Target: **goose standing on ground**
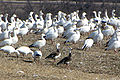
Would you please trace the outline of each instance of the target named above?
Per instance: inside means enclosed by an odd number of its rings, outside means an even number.
[[[11,44],[16,44],[18,41],[17,32],[15,31],[15,27],[13,30],[13,35],[12,39],[13,43]]]
[[[51,26],[54,28],[50,30],[44,35],[46,35],[45,39],[47,40],[51,40],[51,42],[54,42],[52,41],[58,37],[58,31],[56,27],[56,25]]]
[[[93,41],[94,39],[94,43],[100,43],[103,39],[103,35],[100,28],[101,26],[102,25],[98,25],[98,33],[95,37],[94,35]]]
[[[91,48],[94,42],[92,38],[89,37],[87,38],[86,39],[83,46],[82,45],[82,50],[86,49],[87,48]]]
[[[16,53],[17,57],[21,54],[16,50],[15,49],[14,47],[10,46],[3,46],[5,47],[1,47],[0,50],[6,52],[7,54],[8,55],[12,53]]]
[[[115,40],[104,50],[110,50],[114,49],[115,52],[118,52],[117,49],[120,48],[120,42],[117,35],[116,30],[115,32],[115,36],[116,40]]]
[[[12,45],[13,41],[12,42],[11,32],[9,32],[9,38],[4,40],[1,42],[0,43],[0,47],[7,45]]]
[[[42,52],[40,51],[34,51],[34,54],[33,52],[32,56],[34,59],[35,62],[36,60],[37,57],[39,62],[39,60],[40,60],[42,56]]]
[[[69,55],[66,57],[65,57],[57,63],[57,65],[61,64],[65,64],[68,65],[72,59],[72,57],[71,59],[72,55],[71,52],[72,48],[69,48]]]
[[[28,29],[28,28],[25,23],[25,21],[23,21],[23,24],[21,28],[18,28],[18,36],[19,34],[22,38],[23,40],[23,36],[27,34],[29,30]]]
[[[54,61],[61,56],[60,49],[59,48],[60,44],[58,42],[56,45],[57,52],[53,52],[44,59],[54,59]]]
[[[26,46],[22,46],[16,49],[16,50],[20,52],[18,53],[21,53],[24,57],[24,55],[33,54],[33,51],[28,47]]]
[[[70,36],[64,43],[64,44],[68,42],[71,42],[76,43],[80,38],[80,34],[79,29],[75,29],[77,30],[73,30],[76,32]]]
[[[42,40],[39,40],[30,45],[29,47],[35,47],[41,49],[44,45],[45,47],[46,42],[45,38],[45,34],[42,34],[41,37]]]
[[[45,19],[45,26],[50,27],[52,24],[52,19],[51,18],[52,14],[51,13],[47,13]]]

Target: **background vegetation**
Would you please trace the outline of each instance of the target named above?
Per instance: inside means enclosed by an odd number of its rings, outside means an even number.
[[[102,11],[103,12],[102,16],[104,16],[104,12],[106,8],[108,11],[109,16],[111,16],[111,12],[114,8],[116,11],[117,16],[119,16],[120,14],[119,15],[120,5],[119,0],[57,0],[59,1],[51,0],[35,0],[37,1],[29,0],[13,0],[15,1],[11,0],[12,1],[8,0],[1,0],[0,3],[0,13],[6,14],[4,13],[9,13],[10,16],[15,13],[15,14],[19,15],[17,16],[23,19],[26,19],[30,11],[34,11],[35,13],[39,14],[39,10],[43,10],[44,13],[50,12],[54,15],[60,10],[65,12],[69,14],[70,13],[76,10],[79,10],[80,11],[80,15],[83,11],[87,12],[87,18],[92,17],[92,11],[94,10],[98,11]],[[17,1],[19,2],[16,2]]]

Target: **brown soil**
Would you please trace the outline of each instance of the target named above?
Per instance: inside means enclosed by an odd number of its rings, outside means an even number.
[[[32,57],[31,59],[31,55],[26,56],[26,58],[22,58],[22,56],[21,56],[17,59],[14,54],[11,54],[11,56],[6,56],[6,54],[1,51],[0,54],[0,80],[120,80],[120,54],[118,53],[113,53],[115,52],[111,50],[109,51],[105,51],[105,45],[104,44],[106,43],[105,39],[100,47],[95,45],[92,48],[85,51],[80,50],[84,42],[84,39],[88,36],[86,35],[81,35],[81,37],[80,41],[77,42],[77,44],[67,43],[69,44],[63,44],[65,40],[66,39],[60,38],[56,39],[53,45],[48,39],[46,46],[41,49],[43,56],[39,63],[34,63]],[[20,37],[19,36],[19,41],[18,43],[14,45],[14,47],[18,47],[23,46],[21,45],[27,46],[31,44],[40,38],[40,35],[32,34],[31,34],[24,36],[24,38],[22,41]],[[45,60],[44,58],[48,55],[53,51],[56,51],[55,44],[59,42],[61,45],[61,50],[62,56],[55,62],[51,60]],[[69,66],[63,65],[58,65],[57,67],[56,63],[64,57],[68,55],[68,48],[71,47],[73,48],[72,53],[72,61]],[[33,49],[37,50],[36,48]]]

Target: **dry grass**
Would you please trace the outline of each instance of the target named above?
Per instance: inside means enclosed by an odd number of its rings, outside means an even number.
[[[35,63],[31,60],[33,60],[30,56],[32,55],[28,55],[26,59],[23,59],[22,56],[18,58],[18,59],[14,57],[14,54],[12,54],[12,57],[6,57],[4,53],[2,52],[0,52],[0,80],[119,80],[120,70],[120,53],[116,54],[112,51],[104,51],[105,48],[104,45],[106,41],[102,41],[104,42],[102,46],[99,47],[95,45],[89,50],[85,51],[81,51],[80,49],[83,44],[83,40],[88,36],[86,35],[85,37],[81,36],[81,41],[80,41],[76,44],[71,44],[71,43],[67,45],[67,44],[65,45],[63,44],[65,40],[66,39],[60,38],[58,38],[52,45],[48,40],[46,46],[42,48],[43,57],[39,63]],[[62,56],[55,62],[49,60],[45,60],[44,58],[53,51],[55,51],[55,44],[59,42],[61,45],[61,50]],[[39,38],[40,38],[40,35],[33,34],[29,34],[29,35],[24,36],[24,40],[21,40],[20,38],[19,42],[13,47],[18,47],[23,45],[27,46],[31,44]],[[68,54],[68,48],[71,47],[73,48],[72,55],[72,61],[68,68],[67,69],[65,65],[60,65],[56,66],[56,62],[57,62],[65,56],[69,55]]]

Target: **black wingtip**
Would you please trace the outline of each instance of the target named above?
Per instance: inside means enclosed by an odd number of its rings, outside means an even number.
[[[107,49],[106,47],[105,52]]]
[[[65,40],[64,45],[66,42]]]
[[[32,43],[31,45],[27,46],[30,47],[34,47]]]

